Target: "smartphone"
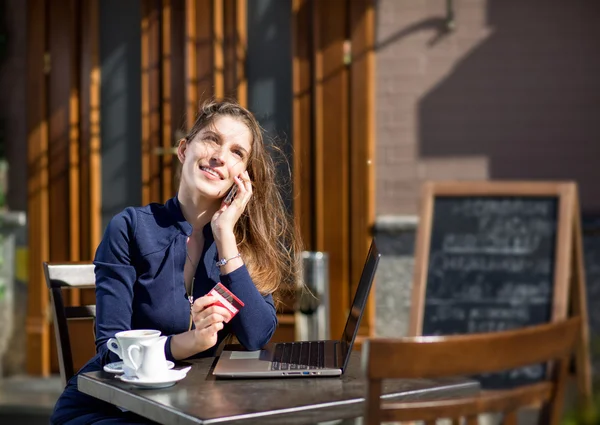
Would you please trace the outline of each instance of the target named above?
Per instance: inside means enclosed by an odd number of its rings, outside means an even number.
[[[228,205],[232,202],[234,198],[237,193],[237,190],[238,188],[236,184],[234,184],[224,200],[224,203]]]

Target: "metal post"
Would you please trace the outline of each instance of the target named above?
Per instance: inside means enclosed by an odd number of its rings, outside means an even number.
[[[312,252],[304,251],[302,254],[302,280],[304,288],[301,287],[298,292],[296,314],[296,340],[320,340],[329,339],[329,289],[328,266],[328,257],[327,253],[321,252]]]

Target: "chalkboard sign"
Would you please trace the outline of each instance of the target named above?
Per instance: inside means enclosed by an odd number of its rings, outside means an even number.
[[[425,184],[424,188],[415,259],[415,276],[410,331],[412,335],[450,335],[501,331],[535,325],[566,318],[569,311],[569,300],[573,261],[576,189],[573,183],[473,182],[441,182]],[[532,365],[527,367],[504,372],[477,376],[484,389],[507,388],[539,381],[546,376],[545,365]]]
[[[537,199],[498,197],[438,197],[435,202],[432,227],[422,335],[445,335],[506,330],[547,322],[551,319],[558,202],[556,198],[541,198]],[[544,374],[544,369],[538,365],[522,370],[480,378],[485,387],[506,387],[508,380],[521,384],[539,380]]]

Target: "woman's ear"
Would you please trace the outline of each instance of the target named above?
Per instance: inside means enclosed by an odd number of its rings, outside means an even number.
[[[187,147],[187,139],[183,138],[179,140],[177,150],[177,155],[179,160],[183,165],[185,158],[185,154]]]

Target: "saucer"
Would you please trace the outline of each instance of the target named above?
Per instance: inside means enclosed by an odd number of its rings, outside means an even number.
[[[119,362],[115,362],[107,364],[103,367],[103,368],[105,372],[119,374],[124,373],[123,366],[124,366],[123,361],[117,361]],[[172,369],[174,367],[174,363],[171,361],[167,361],[167,367],[168,369]]]
[[[117,378],[124,382],[128,383],[141,388],[156,389],[169,387],[173,385],[178,381],[182,380],[187,374],[187,372],[191,369],[189,367],[179,370],[168,370],[165,375],[163,379],[143,380],[137,377],[130,377],[123,375],[118,375]]]

